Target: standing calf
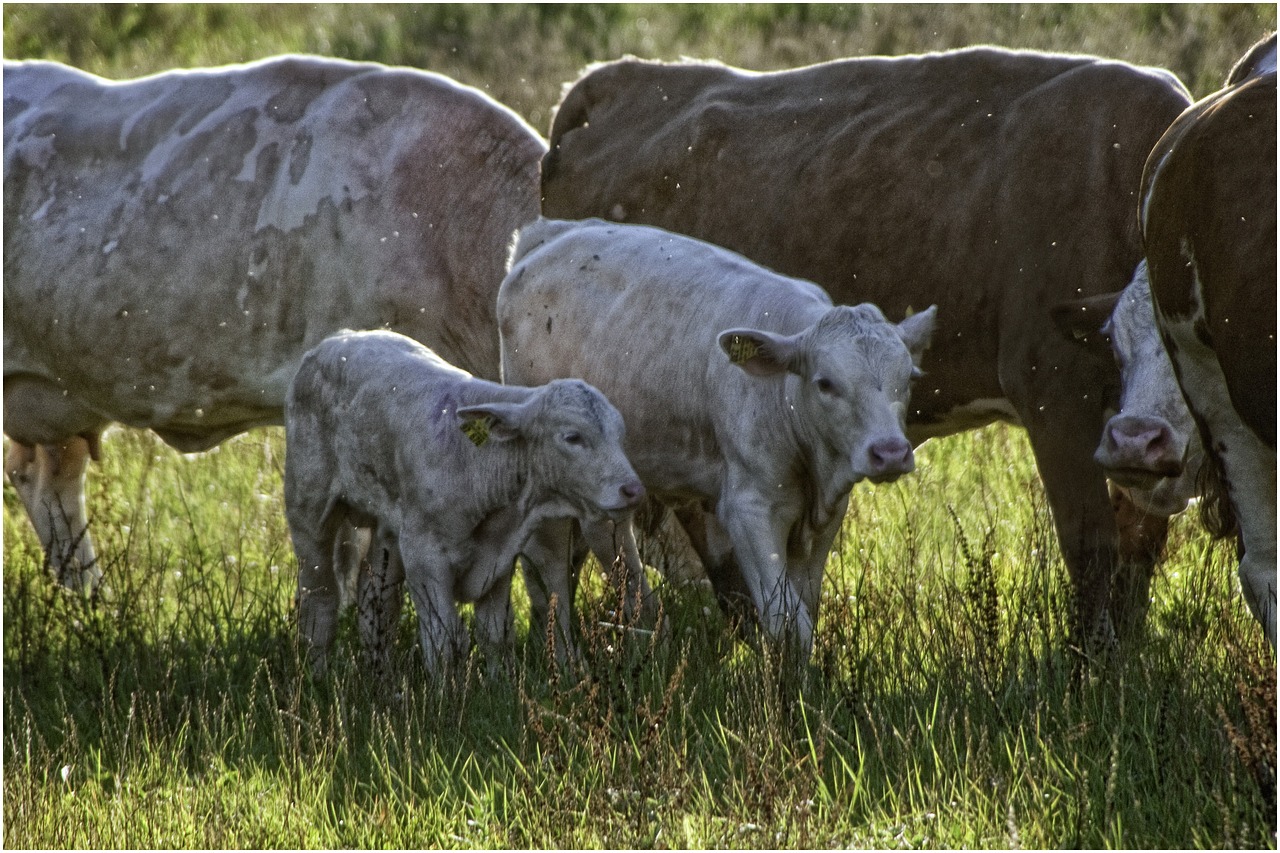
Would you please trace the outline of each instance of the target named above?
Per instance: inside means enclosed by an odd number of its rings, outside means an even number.
[[[344,574],[353,568],[355,527],[372,530],[373,566],[360,577],[361,635],[366,648],[380,660],[385,635],[398,614],[404,580],[416,607],[427,669],[437,675],[465,655],[469,639],[454,602],[474,602],[478,640],[487,650],[505,649],[511,628],[509,593],[514,560],[522,554],[553,591],[564,651],[570,653],[567,561],[528,544],[540,525],[564,518],[624,520],[645,494],[622,449],[623,418],[601,393],[580,380],[555,381],[538,388],[508,387],[472,377],[406,336],[381,332],[343,332],[322,342],[305,356],[286,396],[285,508],[299,564],[298,622],[314,671],[323,673],[334,636]]]
[[[720,593],[730,589],[750,597],[766,637],[800,661],[809,659],[825,560],[844,517],[850,488],[861,479],[886,482],[914,469],[913,451],[902,430],[910,384],[932,331],[935,311],[931,308],[893,326],[874,305],[837,306],[813,283],[780,276],[720,247],[653,228],[592,220],[569,222],[542,219],[521,230],[510,271],[499,290],[498,314],[505,382],[528,383],[575,375],[603,389],[628,422],[627,452],[649,491],[675,509]]]

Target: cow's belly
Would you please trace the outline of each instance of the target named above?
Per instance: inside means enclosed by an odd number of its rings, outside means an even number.
[[[1019,415],[1008,398],[994,398],[980,398],[953,407],[928,419],[908,420],[906,431],[908,439],[916,446],[931,438],[942,437],[982,427],[998,421],[1018,425],[1022,424]]]

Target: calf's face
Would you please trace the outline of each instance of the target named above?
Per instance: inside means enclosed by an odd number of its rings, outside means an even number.
[[[621,415],[597,389],[579,380],[561,380],[544,385],[524,403],[492,403],[459,408],[458,414],[469,437],[479,445],[491,440],[523,442],[529,473],[539,489],[566,502],[583,520],[621,520],[635,510],[646,492],[623,450],[624,428]]]
[[[790,337],[756,329],[731,329],[720,334],[718,343],[734,363],[754,376],[794,375],[789,403],[807,437],[847,463],[847,469],[830,474],[847,478],[849,486],[865,478],[877,483],[891,481],[914,469],[914,453],[903,431],[911,382],[919,373],[919,361],[932,336],[935,312],[934,306],[895,325],[888,322],[876,307],[866,304],[854,307],[836,306],[809,328]]]

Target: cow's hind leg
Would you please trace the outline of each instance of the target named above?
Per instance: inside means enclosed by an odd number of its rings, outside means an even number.
[[[72,589],[94,591],[103,576],[88,532],[84,490],[85,471],[94,447],[87,438],[75,436],[61,443],[28,445],[12,440],[5,462],[5,471],[18,493],[44,549],[48,563],[60,583]]]
[[[336,633],[340,599],[340,581],[334,568],[335,541],[338,528],[346,525],[345,520],[322,512],[300,512],[292,507],[289,516],[289,527],[299,567],[297,602],[299,632],[310,669],[315,676],[322,677],[327,670],[328,658]]]
[[[380,678],[387,673],[393,634],[401,612],[404,596],[404,570],[398,544],[393,536],[380,531],[372,539],[372,544],[358,568],[357,599],[357,619],[363,654],[376,678]]]

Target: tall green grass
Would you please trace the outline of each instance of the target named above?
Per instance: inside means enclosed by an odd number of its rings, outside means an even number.
[[[1067,648],[1065,571],[1024,434],[999,426],[923,446],[916,474],[888,487],[859,486],[828,571],[813,663],[803,686],[736,642],[705,589],[658,583],[672,631],[660,638],[605,627],[616,604],[594,576],[577,602],[591,669],[585,680],[547,667],[543,638],[529,635],[520,587],[516,658],[506,675],[487,678],[478,663],[448,688],[426,681],[410,610],[400,626],[390,677],[376,682],[358,666],[353,625],[344,625],[331,677],[315,683],[304,674],[293,625],[294,566],[281,501],[282,431],[259,430],[197,457],[179,456],[143,432],[112,430],[90,475],[89,508],[110,589],[91,602],[53,586],[14,492],[5,484],[3,610],[3,843],[9,847],[1192,847],[1275,847],[1275,662],[1237,592],[1231,546],[1211,543],[1192,517],[1175,519],[1143,636],[1087,670]],[[561,88],[587,63],[628,53],[672,59],[685,54],[763,70],[855,54],[912,52],[981,43],[1100,54],[1173,68],[1198,96],[1218,88],[1236,57],[1276,21],[1275,5],[564,5],[89,5],[4,4],[5,57],[60,59],[115,78],[301,50],[434,69],[491,92],[545,132]]]
[[[1266,847],[1275,845],[1274,659],[1236,591],[1231,548],[1209,543],[1192,519],[1176,519],[1144,636],[1102,665],[1083,670],[1066,647],[1066,590],[1048,513],[1022,432],[996,427],[924,446],[917,474],[891,486],[860,488],[829,570],[812,670],[803,690],[734,640],[705,590],[657,583],[673,630],[661,638],[600,627],[616,604],[599,582],[586,583],[579,606],[591,673],[583,680],[547,667],[543,638],[526,633],[523,603],[514,666],[490,678],[478,661],[451,687],[428,683],[409,614],[401,625],[390,677],[376,683],[358,666],[354,625],[343,628],[331,677],[317,684],[305,676],[292,623],[293,572],[280,497],[281,431],[259,431],[192,459],[169,452],[146,433],[112,432],[92,500],[111,589],[94,603],[52,586],[19,509],[6,494],[4,608],[4,842],[15,847],[461,846],[466,847],[829,846]]]

